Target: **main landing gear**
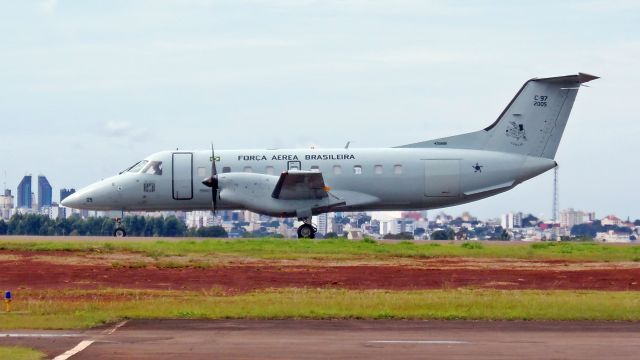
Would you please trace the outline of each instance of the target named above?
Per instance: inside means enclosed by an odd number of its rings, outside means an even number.
[[[297,229],[298,238],[303,238],[314,239],[317,231],[317,228],[312,225],[311,223],[311,219],[309,218],[303,218],[298,220],[305,222]]]
[[[126,232],[122,224],[121,218],[115,218],[116,225],[116,229],[114,230],[113,235],[115,237],[126,237]]]

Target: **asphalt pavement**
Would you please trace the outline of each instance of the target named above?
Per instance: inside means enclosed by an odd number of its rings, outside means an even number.
[[[431,321],[373,320],[136,320],[119,323],[115,326],[84,331],[0,331],[0,345],[21,345],[40,349],[51,357],[78,359],[332,359],[603,359],[640,359],[640,323],[620,322]]]

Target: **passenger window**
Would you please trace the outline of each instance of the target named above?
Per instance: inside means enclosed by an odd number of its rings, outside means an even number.
[[[340,175],[342,173],[342,169],[340,165],[337,165],[333,166],[333,173],[336,175]]]
[[[245,167],[244,167],[243,171],[246,173],[252,173],[253,171],[251,166],[247,166]]]
[[[402,166],[403,165],[394,165],[394,173],[397,174],[402,174],[403,171]]]
[[[320,171],[319,166],[315,165],[314,165],[309,168],[311,169],[309,170],[318,172]]]
[[[267,166],[265,170],[266,174],[270,175],[274,175],[275,171],[273,166]]]
[[[222,172],[225,173],[229,173],[231,172],[231,168],[227,166],[225,166],[224,168],[223,166]]]
[[[204,167],[198,167],[197,170],[197,175],[198,177],[202,177],[206,176],[206,168]]]
[[[381,165],[375,165],[374,170],[375,174],[383,174],[383,166]]]
[[[358,165],[355,165],[353,169],[354,173],[354,174],[358,175],[362,174],[362,166]]]

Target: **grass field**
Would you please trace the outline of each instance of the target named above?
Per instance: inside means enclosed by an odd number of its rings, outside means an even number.
[[[117,321],[122,319],[151,318],[200,318],[204,319],[239,318],[265,319],[294,318],[328,319],[343,318],[374,319],[469,319],[500,320],[599,320],[640,321],[640,292],[558,291],[516,291],[461,289],[452,290],[402,291],[319,289],[289,289],[261,291],[233,296],[224,296],[217,294],[215,289],[207,293],[154,291],[112,290],[91,291],[69,290],[61,292],[30,292],[22,295],[29,300],[14,303],[14,313],[0,313],[0,327],[4,329],[28,328],[51,329],[85,328]]]
[[[630,245],[612,245],[589,242],[557,243],[556,242],[487,244],[480,242],[439,242],[417,243],[412,242],[384,243],[371,240],[353,241],[342,239],[308,240],[260,239],[236,240],[187,239],[177,240],[161,239],[153,241],[132,240],[128,241],[105,241],[85,237],[71,238],[61,241],[49,241],[44,238],[0,238],[0,250],[51,251],[114,252],[123,251],[141,253],[154,258],[195,254],[203,255],[212,254],[234,255],[262,259],[347,259],[409,257],[419,258],[440,257],[473,257],[594,261],[640,261],[640,246]]]
[[[38,360],[44,358],[45,354],[39,351],[27,348],[21,347],[10,347],[0,346],[0,359],[23,360]]]
[[[69,289],[57,290],[21,290],[19,299],[13,300],[14,313],[0,313],[0,329],[28,328],[51,329],[85,328],[131,318],[204,318],[209,319],[232,318],[309,318],[318,319],[347,318],[530,320],[589,320],[640,321],[640,292],[626,291],[593,291],[491,290],[470,288],[409,291],[286,288],[257,291],[229,296],[218,289],[197,292],[187,291],[132,290],[116,289],[84,290]],[[31,251],[62,251],[97,254],[137,254],[172,265],[175,257],[214,257],[234,256],[264,260],[277,259],[292,259],[328,261],[452,257],[618,262],[625,261],[640,261],[640,245],[607,245],[587,242],[564,243],[404,242],[353,241],[341,239],[316,240],[250,239],[244,240],[150,239],[68,238],[63,239],[0,237],[0,250]],[[60,261],[78,260],[56,254],[54,258]],[[7,252],[4,261],[20,259]],[[175,266],[191,266],[187,260]],[[23,351],[18,349],[0,351]],[[119,264],[112,266],[131,266]]]

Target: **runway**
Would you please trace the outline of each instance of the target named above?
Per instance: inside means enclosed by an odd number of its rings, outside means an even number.
[[[69,331],[0,331],[0,345],[20,345],[33,347],[45,352],[53,358],[73,349],[81,349],[70,359],[317,359],[352,359],[356,358],[377,359],[572,359],[625,359],[636,358],[640,352],[640,323],[618,322],[544,322],[430,321],[372,320],[131,320],[118,326],[79,332]]]

